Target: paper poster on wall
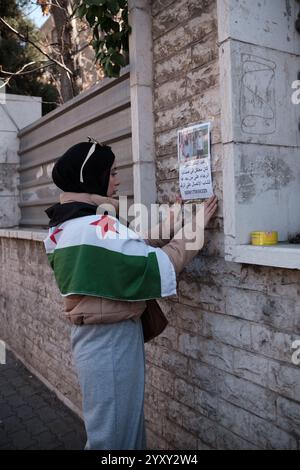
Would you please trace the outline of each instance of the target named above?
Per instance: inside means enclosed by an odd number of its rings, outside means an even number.
[[[179,173],[179,182],[182,199],[205,199],[211,197],[213,193],[211,170],[210,132],[210,122],[199,124],[184,128],[178,131],[177,137],[178,149]]]

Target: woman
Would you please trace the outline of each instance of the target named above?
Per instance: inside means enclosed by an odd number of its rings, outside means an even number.
[[[60,195],[60,202],[45,210],[49,218],[49,235],[44,242],[49,261],[64,300],[66,316],[72,322],[71,335],[72,353],[82,392],[83,413],[87,435],[86,449],[146,449],[146,438],[144,416],[145,359],[143,329],[141,317],[146,308],[148,300],[176,294],[176,277],[183,268],[198,252],[203,245],[203,237],[198,240],[198,245],[192,250],[186,250],[186,232],[173,221],[173,233],[182,232],[182,236],[170,241],[142,239],[118,221],[118,200],[113,198],[120,183],[115,164],[115,156],[108,146],[82,142],[71,147],[55,164],[52,174],[54,183],[63,191]],[[216,199],[212,198],[205,206],[204,224],[207,224],[217,207]],[[99,207],[108,202],[115,210],[115,214],[106,211],[99,215]],[[113,239],[114,232],[126,234],[122,240]]]

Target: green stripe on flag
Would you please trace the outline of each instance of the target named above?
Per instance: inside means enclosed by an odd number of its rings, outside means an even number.
[[[155,252],[149,253],[147,257],[143,256],[133,256],[91,245],[82,244],[81,245],[62,248],[56,248],[54,252],[48,254],[48,260],[54,272],[57,284],[62,295],[74,293],[75,294],[91,295],[123,300],[144,300],[161,297],[161,281],[159,268]]]

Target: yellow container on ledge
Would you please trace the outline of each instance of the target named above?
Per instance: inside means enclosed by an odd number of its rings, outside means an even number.
[[[271,231],[267,232],[261,231],[253,231],[255,232],[251,232],[251,244],[254,245],[259,246],[270,245],[274,245],[278,243],[278,232],[276,231]]]

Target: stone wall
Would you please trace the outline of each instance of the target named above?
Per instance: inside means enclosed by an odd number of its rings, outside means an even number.
[[[147,365],[146,408],[149,447],[163,449],[296,449],[300,442],[300,367],[292,364],[292,342],[300,337],[299,271],[228,262],[224,261],[224,242],[222,176],[222,150],[220,126],[220,87],[218,59],[217,1],[196,0],[166,1],[152,0],[153,28],[154,96],[156,153],[157,157],[157,186],[159,202],[171,201],[178,186],[176,134],[179,127],[200,121],[212,120],[212,168],[215,192],[219,199],[218,214],[206,229],[206,246],[180,276],[177,301],[166,301],[162,303],[170,324],[162,335],[146,346]]]
[[[35,97],[5,93],[2,88],[0,99],[0,227],[17,227],[20,221],[19,194],[19,176],[18,172],[20,163],[20,159],[18,153],[19,145],[18,132],[21,128],[30,124],[41,116],[41,97]]]
[[[0,310],[1,314],[0,337],[34,373],[38,375],[66,404],[79,414],[81,414],[81,398],[77,378],[72,362],[70,343],[70,326],[64,317],[62,299],[53,277],[53,273],[47,259],[42,241],[46,236],[44,232],[17,231],[14,236],[13,231],[2,229],[0,235],[0,254],[1,258],[0,277]]]

